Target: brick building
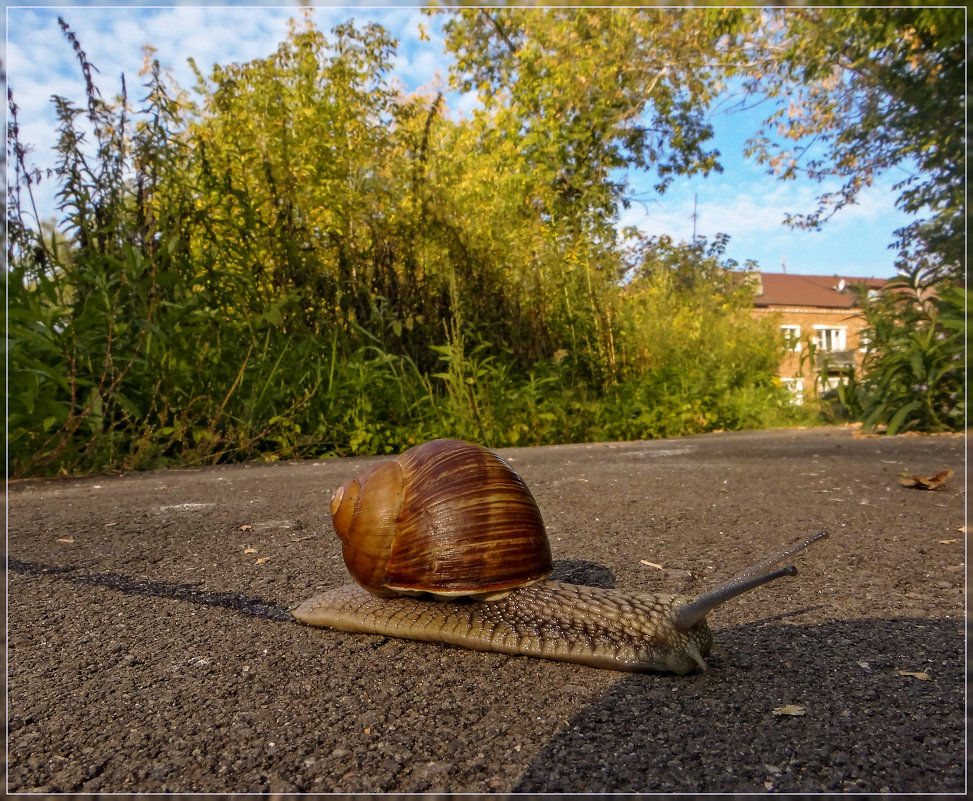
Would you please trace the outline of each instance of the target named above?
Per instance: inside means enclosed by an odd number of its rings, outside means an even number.
[[[777,372],[781,380],[791,388],[796,402],[801,403],[805,395],[814,393],[814,380],[825,366],[832,377],[827,382],[833,386],[844,369],[859,366],[863,349],[860,333],[865,321],[857,309],[856,296],[851,287],[857,284],[864,284],[870,293],[878,291],[886,283],[885,279],[760,272],[752,276],[756,290],[753,314],[757,316],[773,315],[777,317],[788,351]],[[810,342],[815,345],[813,362],[808,358]]]

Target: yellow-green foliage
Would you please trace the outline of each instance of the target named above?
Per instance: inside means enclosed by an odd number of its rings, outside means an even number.
[[[395,44],[383,29],[343,25],[329,35],[298,23],[274,55],[199,75],[195,98],[165,81],[158,64],[149,63],[142,111],[134,119],[90,85],[84,108],[59,97],[61,214],[57,236],[34,227],[28,212],[33,182],[11,106],[12,193],[9,208],[9,452],[14,475],[75,472],[247,459],[392,452],[433,436],[464,436],[492,446],[667,435],[775,423],[787,410],[773,377],[780,343],[749,315],[751,297],[734,264],[721,260],[725,241],[684,244],[624,237],[615,229],[622,188],[611,172],[619,166],[656,167],[661,177],[713,168],[714,155],[703,150],[707,91],[683,92],[704,73],[660,76],[646,97],[643,74],[604,65],[619,29],[585,13],[546,17],[550,27],[514,36],[545,53],[524,76],[522,54],[491,73],[481,48],[468,71],[482,86],[485,108],[467,120],[453,120],[440,97],[401,96],[387,81]],[[693,30],[674,31],[642,18],[617,59],[637,55],[650,33],[673,46]],[[450,41],[462,65],[485,31],[456,28]],[[84,151],[76,121],[84,114],[95,124],[94,154]],[[650,113],[667,136],[638,128],[642,112]]]

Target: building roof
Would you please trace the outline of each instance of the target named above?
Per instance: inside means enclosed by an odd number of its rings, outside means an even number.
[[[779,306],[798,306],[824,308],[850,308],[856,305],[856,297],[850,286],[860,283],[872,289],[879,289],[887,283],[886,279],[816,275],[806,275],[760,272],[755,275],[756,293],[754,303],[756,307]]]

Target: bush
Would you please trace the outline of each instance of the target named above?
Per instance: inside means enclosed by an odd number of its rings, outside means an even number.
[[[967,345],[965,311],[968,300],[967,290],[938,275],[936,271],[919,265],[890,282],[880,296],[871,299],[864,292],[859,299],[867,324],[863,334],[868,345],[860,376],[841,386],[840,398],[844,406],[862,421],[864,431],[872,431],[883,426],[889,435],[906,431],[929,432],[957,431],[965,427],[965,354]]]

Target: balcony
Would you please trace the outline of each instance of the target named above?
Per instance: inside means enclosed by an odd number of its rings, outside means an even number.
[[[830,369],[838,370],[842,370],[855,367],[856,363],[855,350],[849,350],[823,351],[819,350],[815,353],[815,369],[820,370],[826,366]]]

